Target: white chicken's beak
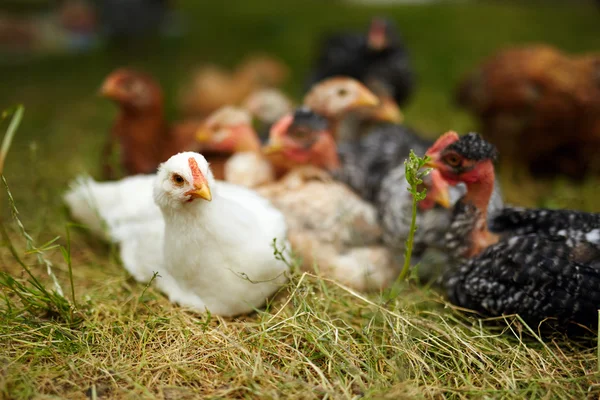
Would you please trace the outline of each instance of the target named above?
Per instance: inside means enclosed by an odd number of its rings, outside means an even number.
[[[190,200],[194,199],[199,198],[203,199],[207,201],[211,201],[212,197],[211,192],[209,186],[205,183],[203,183],[199,185],[195,185],[195,189],[189,191],[185,194],[192,196]]]

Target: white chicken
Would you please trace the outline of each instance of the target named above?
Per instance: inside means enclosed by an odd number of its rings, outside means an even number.
[[[249,189],[233,185],[216,185],[208,164],[204,157],[197,153],[185,152],[174,156],[160,167],[154,186],[154,200],[161,210],[165,221],[164,268],[181,290],[175,292],[182,297],[173,300],[200,310],[205,307],[213,313],[228,316],[251,312],[259,306],[287,280],[287,266],[283,260],[275,257],[273,243],[279,247],[287,245],[285,217],[265,199]],[[160,285],[167,291],[172,291],[164,285]]]
[[[64,197],[75,219],[90,226],[94,232],[120,245],[124,266],[139,281],[146,282],[157,272],[156,286],[172,301],[201,313],[208,311],[215,315],[232,316],[248,313],[263,305],[268,297],[277,291],[287,279],[287,264],[274,255],[273,242],[278,249],[289,248],[286,238],[287,228],[283,215],[265,199],[249,189],[215,180],[204,157],[198,153],[187,152],[175,155],[162,164],[157,175],[132,177],[117,182],[97,183],[90,179],[80,179]],[[108,229],[103,234],[102,220]]]

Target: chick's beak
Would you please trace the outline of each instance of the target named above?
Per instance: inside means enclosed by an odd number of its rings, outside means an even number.
[[[114,80],[109,78],[110,79],[105,80],[101,87],[100,87],[98,91],[98,95],[103,97],[107,97],[115,93],[116,89],[116,83]]]
[[[379,105],[380,101],[378,97],[365,87],[360,92],[356,99],[352,105],[357,108],[362,107],[374,107]]]
[[[199,198],[207,201],[211,201],[212,197],[210,189],[207,183],[204,182],[194,183],[194,189],[186,193],[187,194],[191,196],[191,199]]]
[[[402,123],[404,118],[403,114],[398,106],[394,101],[390,100],[384,100],[374,115],[378,121],[388,122],[398,124]]]
[[[427,194],[434,202],[445,208],[450,208],[451,204],[449,190],[449,185],[447,181],[442,177],[439,171],[434,169],[431,173],[431,179],[432,179],[430,191]]]
[[[204,126],[201,126],[196,132],[195,137],[198,142],[204,143],[208,142],[211,138],[211,133],[209,129]]]
[[[263,146],[262,151],[263,153],[267,155],[279,153],[283,148],[282,144],[280,142],[276,142],[272,140],[271,139],[268,143]]]
[[[425,167],[432,168],[436,170],[440,168],[441,166],[441,164],[436,160],[432,158],[430,158],[424,165]]]
[[[427,156],[428,160],[424,165],[424,167],[431,168],[435,169],[432,173],[436,170],[438,170],[443,167],[443,165],[440,160],[441,156],[441,155],[439,151],[431,151],[431,149],[425,153],[425,158]]]

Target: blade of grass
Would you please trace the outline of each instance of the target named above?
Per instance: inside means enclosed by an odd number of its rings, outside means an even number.
[[[5,161],[13,139],[16,132],[21,122],[24,112],[24,107],[21,105],[17,106],[12,119],[10,123],[6,133],[3,139],[2,144],[0,148],[0,175],[4,174],[3,173]],[[9,112],[10,111],[2,113],[5,118]]]

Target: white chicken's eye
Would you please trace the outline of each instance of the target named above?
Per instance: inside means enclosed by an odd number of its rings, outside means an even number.
[[[337,92],[338,96],[343,97],[345,97],[348,93],[348,91],[344,88],[339,88]]]
[[[171,178],[171,179],[176,186],[183,186],[183,185],[185,182],[185,180],[181,175],[177,174],[173,174]]]

